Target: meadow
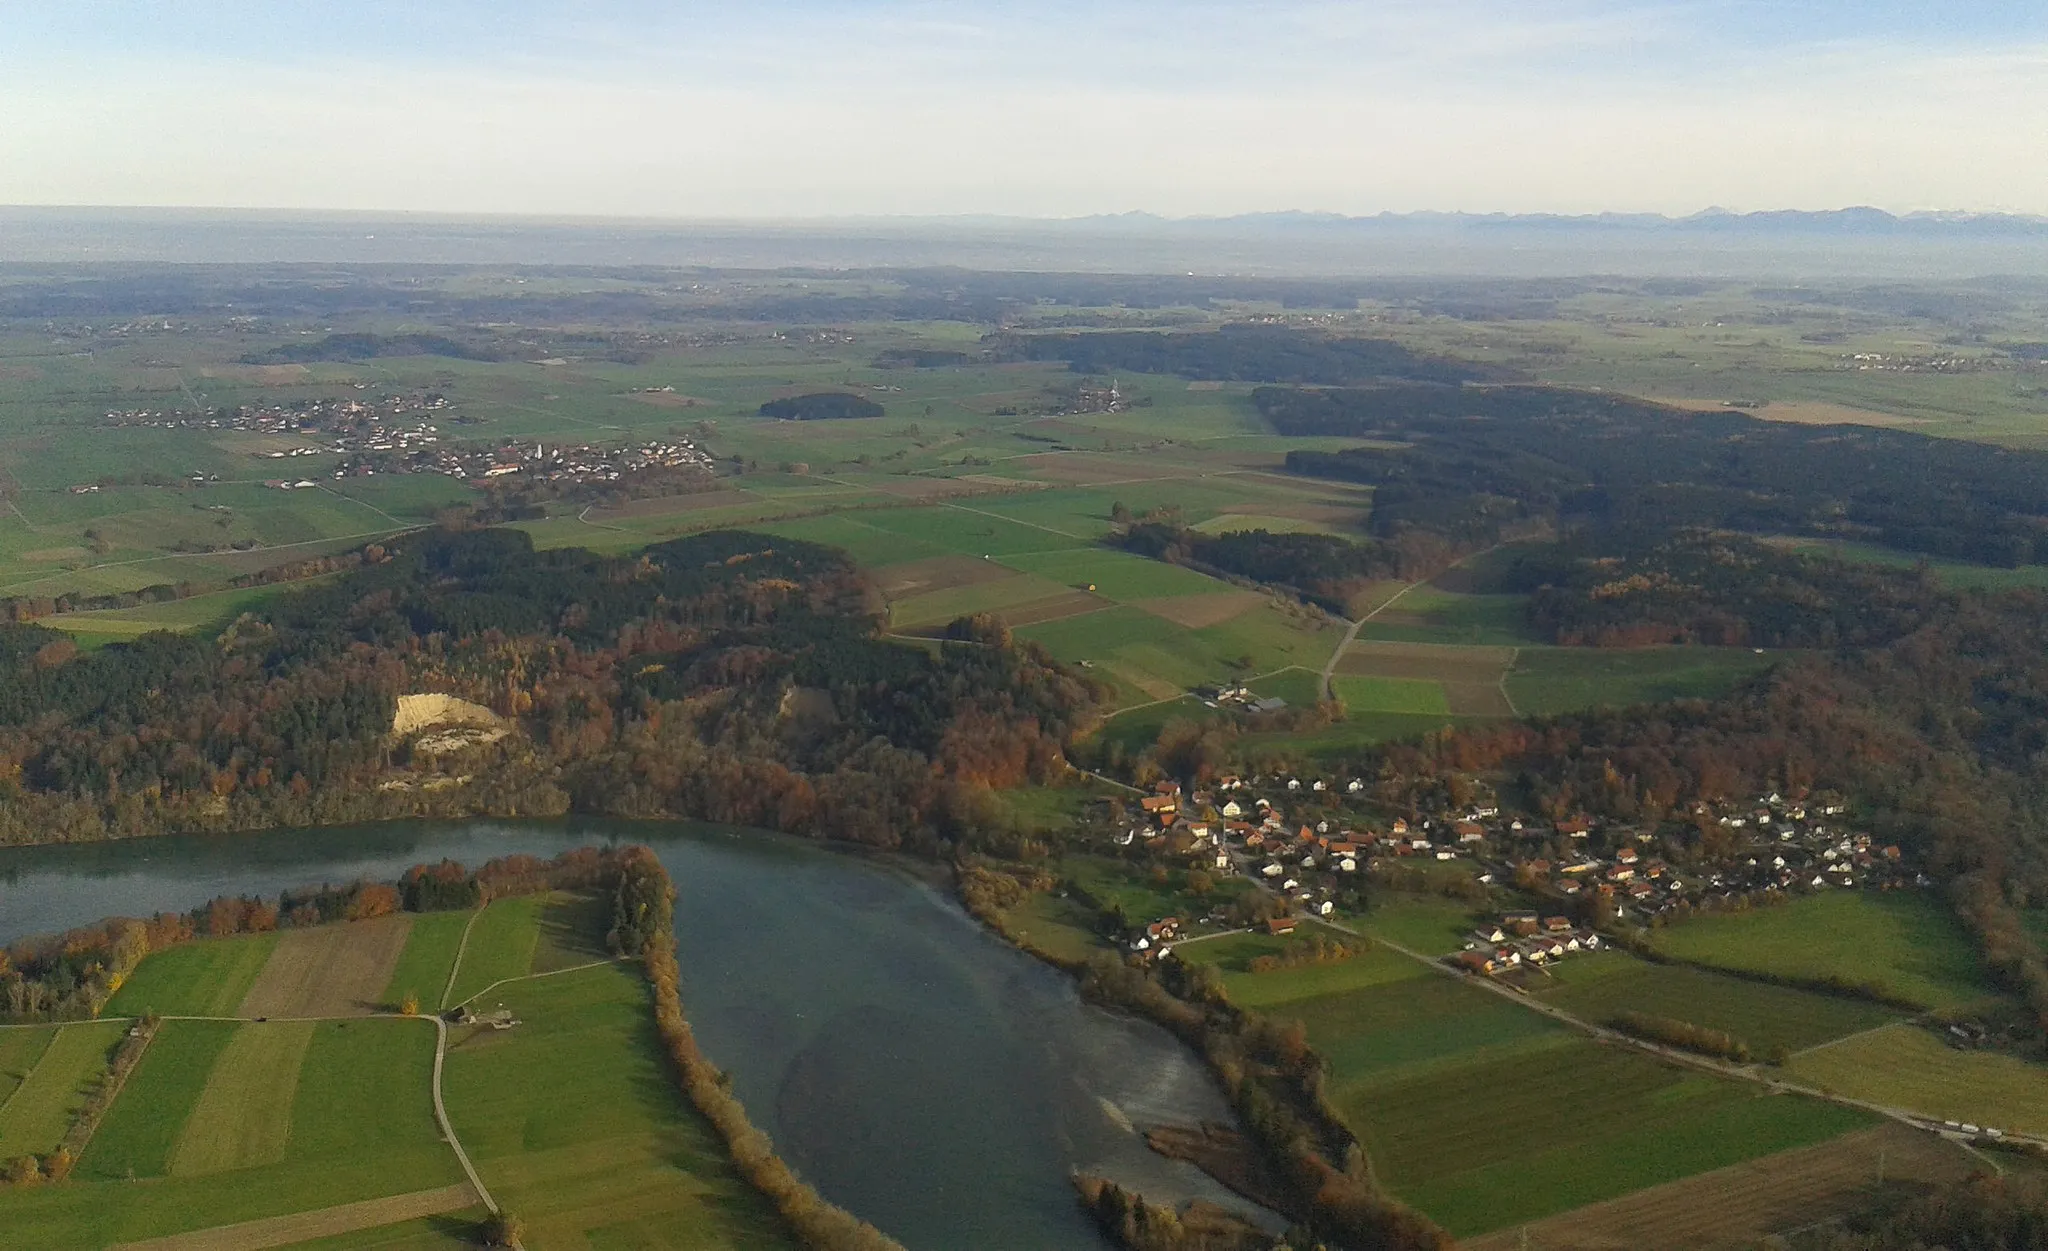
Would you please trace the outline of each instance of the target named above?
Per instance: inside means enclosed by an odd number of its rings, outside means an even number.
[[[735,1175],[718,1138],[682,1099],[653,1032],[649,992],[634,966],[606,965],[506,985],[493,995],[523,1022],[513,1030],[458,1029],[451,1041],[445,1077],[451,1120],[495,1197],[524,1220],[531,1245],[654,1246],[751,1249],[791,1246],[769,1207]]]
[[[1781,1052],[1792,1053],[1901,1019],[1902,1012],[1862,1000],[1748,980],[1689,966],[1651,964],[1619,950],[1583,954],[1551,966],[1544,977],[1531,979],[1529,988],[1546,1001],[1594,1023],[1604,1023],[1620,1012],[1638,1012],[1723,1031],[1746,1043],[1759,1059]]]
[[[1786,1068],[1793,1077],[1816,1088],[1884,1105],[1905,1107],[1925,1116],[2048,1136],[2048,1077],[2040,1065],[1997,1052],[1957,1050],[1930,1028],[1902,1023],[1803,1052],[1792,1058]]]
[[[1972,1007],[1997,997],[1968,935],[1937,896],[1907,892],[1832,891],[1788,900],[1783,905],[1735,913],[1702,915],[1653,933],[1656,949],[1673,957],[1705,965],[1796,979],[1832,979],[1877,987],[1890,996],[1930,1009]]]
[[[132,972],[106,1007],[109,1014],[133,1016],[152,1012],[165,1015],[234,1016],[275,949],[279,938],[276,932],[197,940],[151,954]]]
[[[11,1160],[27,1154],[43,1154],[56,1149],[91,1087],[106,1070],[113,1049],[127,1028],[124,1021],[69,1024],[55,1029],[0,1109],[0,1160]]]

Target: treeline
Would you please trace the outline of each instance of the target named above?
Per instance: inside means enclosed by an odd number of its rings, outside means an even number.
[[[1347,598],[1372,581],[1413,575],[1418,570],[1403,558],[1403,553],[1386,544],[1352,541],[1339,536],[1308,533],[1274,535],[1262,529],[1210,535],[1188,528],[1173,519],[1134,520],[1114,537],[1123,548],[1147,557],[1285,588],[1341,613]]]
[[[1085,997],[1146,1016],[1201,1052],[1293,1202],[1289,1215],[1318,1238],[1337,1246],[1374,1248],[1383,1251],[1450,1251],[1449,1234],[1374,1185],[1363,1149],[1326,1098],[1324,1063],[1310,1048],[1300,1021],[1276,1022],[1230,1005],[1214,966],[1168,961],[1142,969],[1107,951],[1090,959],[1083,971],[1082,989]]]
[[[2005,566],[2048,561],[2048,454],[1864,426],[1810,426],[1769,421],[1731,410],[1700,412],[1676,409],[1624,396],[1536,386],[1460,387],[1407,384],[1335,390],[1261,388],[1252,398],[1262,414],[1284,436],[1347,436],[1378,442],[1333,453],[1296,450],[1287,457],[1291,471],[1366,483],[1395,494],[1401,505],[1444,516],[1460,532],[1480,532],[1500,512],[1557,516],[1621,530],[1721,529],[1861,540],[1932,556]]]
[[[428,530],[391,541],[380,560],[266,603],[217,638],[157,634],[79,655],[64,634],[28,624],[0,624],[0,844],[422,816],[603,814],[698,817],[885,846],[936,850],[970,834],[991,806],[987,790],[1058,773],[1063,742],[1090,717],[1100,689],[1027,644],[925,651],[881,637],[881,598],[843,553],[803,542],[728,531],[694,536],[615,558],[574,550],[537,552],[521,532]],[[425,690],[458,694],[512,719],[522,732],[444,765],[413,760],[391,730],[398,695]]]
[[[1486,367],[1466,362],[1422,356],[1391,340],[1333,336],[1284,326],[1233,324],[1211,331],[1109,331],[996,335],[984,342],[995,359],[1067,362],[1073,372],[1095,374],[1126,372],[1173,375],[1200,380],[1333,385],[1388,379],[1402,379],[1452,384],[1488,375]]]
[[[607,940],[615,953],[640,956],[654,993],[656,1029],[690,1100],[720,1134],[741,1176],[768,1199],[805,1247],[820,1251],[902,1251],[899,1243],[820,1196],[777,1156],[768,1137],[752,1125],[721,1072],[700,1052],[682,1009],[673,930],[674,890],[665,869],[649,848],[633,847],[624,850],[614,893],[614,923]]]
[[[1675,1019],[1632,1011],[1624,1011],[1609,1019],[1610,1027],[1637,1038],[1737,1063],[1748,1063],[1753,1056],[1747,1043],[1727,1033]]]
[[[113,918],[59,935],[26,939],[0,950],[0,1016],[16,1020],[96,1018],[138,964],[148,955],[201,938],[263,932],[373,918],[401,911],[453,910],[479,906],[494,898],[600,885],[618,873],[619,853],[583,847],[548,860],[521,854],[494,860],[472,872],[451,861],[411,867],[397,883],[361,882],[286,890],[274,900],[248,896],[222,896],[184,913],[159,913],[147,919]]]

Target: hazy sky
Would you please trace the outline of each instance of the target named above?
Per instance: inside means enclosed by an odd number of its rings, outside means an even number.
[[[1583,211],[1845,206],[2048,211],[2048,7],[2042,0],[1363,0],[997,2],[586,0],[0,0],[0,203],[196,205],[701,216],[974,213],[1068,215],[1141,209],[1179,216],[1277,209]]]

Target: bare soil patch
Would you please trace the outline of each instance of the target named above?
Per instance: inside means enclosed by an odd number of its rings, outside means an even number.
[[[0,365],[0,381],[32,381],[39,380],[44,376],[40,366],[17,364],[15,365]]]
[[[671,515],[749,503],[759,502],[759,498],[743,490],[719,490],[634,500],[609,508],[591,510],[588,515],[592,520],[600,520]]]
[[[670,392],[641,392],[628,394],[625,398],[655,407],[670,409],[685,409],[710,406],[712,401],[702,398]]]
[[[1192,629],[1198,629],[1223,623],[1239,616],[1264,602],[1264,596],[1245,590],[1173,597],[1155,598],[1131,601],[1134,606],[1174,623]]]
[[[959,555],[947,555],[882,567],[873,573],[879,589],[892,600],[933,592],[1001,580],[1015,575],[1015,571],[993,562]]]
[[[1434,680],[1448,684],[1498,684],[1515,656],[1513,648],[1415,643],[1362,641],[1354,643],[1339,661],[1337,672],[1365,676]]]
[[[241,1005],[239,1016],[281,1018],[327,1016],[366,1015],[387,1009],[381,998],[404,948],[412,918],[401,914],[360,921],[285,931]]]
[[[358,1202],[324,1209],[117,1245],[111,1251],[261,1251],[466,1209],[480,1202],[469,1186],[465,1183],[439,1189]]]
[[[997,610],[996,615],[1013,628],[1053,621],[1109,607],[1113,602],[1086,591],[1074,591]]]
[[[198,371],[201,377],[269,386],[293,385],[304,381],[310,377],[310,371],[304,364],[274,364],[270,365],[236,366],[224,365],[205,367]]]
[[[1516,713],[1500,685],[1481,682],[1442,682],[1441,686],[1445,693],[1447,707],[1453,715],[1473,716],[1511,717]]]
[[[1773,1233],[1807,1226],[1851,1212],[1871,1198],[1882,1152],[1885,1178],[1949,1184],[1967,1178],[1977,1166],[1966,1151],[1933,1135],[1890,1123],[1814,1146],[1775,1154],[1655,1187],[1527,1225],[1462,1242],[1467,1251],[1657,1251],[1749,1247]]]
[[[1761,410],[1749,410],[1752,414],[1767,420],[1801,424],[1848,424],[1885,427],[1911,427],[1927,424],[1927,420],[1824,402],[1811,401],[1781,402],[1773,401]]]

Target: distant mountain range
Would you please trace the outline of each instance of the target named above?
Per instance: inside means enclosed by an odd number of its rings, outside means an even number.
[[[1502,231],[1757,234],[1863,235],[1905,235],[1927,237],[2048,235],[2048,216],[1962,211],[1917,212],[1900,215],[1873,207],[1859,206],[1833,210],[1773,210],[1739,213],[1716,207],[1685,216],[1610,212],[1584,215],[1439,212],[1386,213],[1362,216],[1302,211],[1276,211],[1227,216],[1172,218],[1144,212],[1061,218],[1061,225],[1108,230],[1195,231],[1215,233],[1429,231]]]

